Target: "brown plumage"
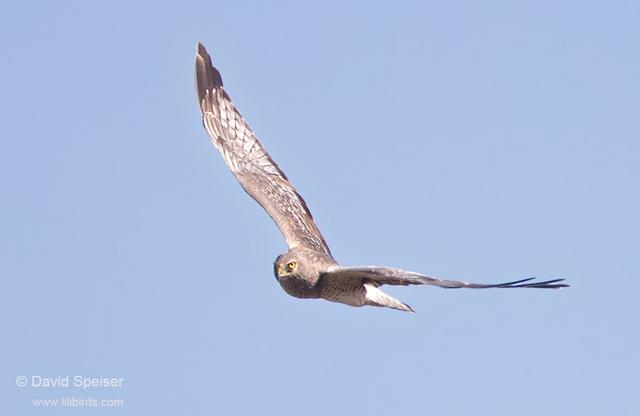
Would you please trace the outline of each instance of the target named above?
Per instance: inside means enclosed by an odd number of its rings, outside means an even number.
[[[537,282],[531,278],[502,284],[480,284],[433,278],[416,273],[392,268],[370,266],[362,267],[342,267],[336,263],[305,202],[278,166],[271,158],[234,105],[224,89],[220,73],[212,64],[211,59],[203,45],[198,42],[195,66],[197,93],[205,127],[213,144],[220,152],[227,165],[247,193],[265,209],[281,231],[289,248],[288,252],[277,257],[274,263],[274,273],[279,283],[289,295],[300,298],[320,298],[353,306],[381,306],[407,311],[413,311],[409,306],[381,291],[379,287],[383,285],[433,285],[447,288],[559,288],[568,286],[559,279]]]

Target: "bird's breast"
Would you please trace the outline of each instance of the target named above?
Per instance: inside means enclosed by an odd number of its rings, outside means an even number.
[[[326,279],[322,279],[320,285],[320,297],[329,301],[341,303],[353,306],[363,306],[366,302],[366,296],[363,284],[346,280]]]
[[[316,298],[320,297],[320,291],[317,286],[302,278],[297,276],[281,276],[278,280],[283,289],[290,295],[299,298]]]

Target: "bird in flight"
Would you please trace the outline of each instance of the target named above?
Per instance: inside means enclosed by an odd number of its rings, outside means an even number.
[[[213,144],[221,154],[228,167],[247,193],[266,210],[282,233],[288,246],[288,251],[274,259],[274,274],[280,285],[289,295],[300,298],[319,298],[356,307],[368,305],[413,312],[410,306],[382,291],[380,287],[384,285],[432,285],[444,288],[534,288],[555,289],[569,286],[560,279],[537,281],[532,278],[497,284],[482,284],[436,278],[409,271],[394,268],[373,266],[351,267],[340,266],[334,259],[304,200],[266,151],[250,127],[233,104],[223,85],[220,73],[212,64],[211,58],[202,44],[198,43],[195,64],[196,88],[204,126]]]

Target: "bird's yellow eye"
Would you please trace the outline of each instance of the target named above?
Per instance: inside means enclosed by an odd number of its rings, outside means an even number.
[[[293,262],[289,262],[286,266],[288,270],[288,271],[292,271],[297,267],[297,263],[292,261]]]

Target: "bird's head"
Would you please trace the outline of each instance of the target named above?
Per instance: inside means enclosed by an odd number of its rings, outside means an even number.
[[[315,286],[322,273],[326,271],[330,266],[335,264],[332,258],[325,254],[305,248],[294,248],[289,251],[277,257],[274,263],[274,273],[276,278],[281,284],[285,281],[289,282],[298,281],[306,286]]]
[[[308,248],[296,247],[284,254],[278,256],[274,262],[274,272],[276,279],[285,291],[290,295],[301,298],[315,298],[320,297],[321,286],[317,284],[320,280],[322,273],[327,271],[332,266],[336,264],[331,257],[324,253],[317,252]]]
[[[299,262],[297,256],[293,253],[289,252],[281,255],[277,257],[274,263],[274,275],[278,280],[283,277],[293,276],[299,274],[299,268],[302,267]]]

